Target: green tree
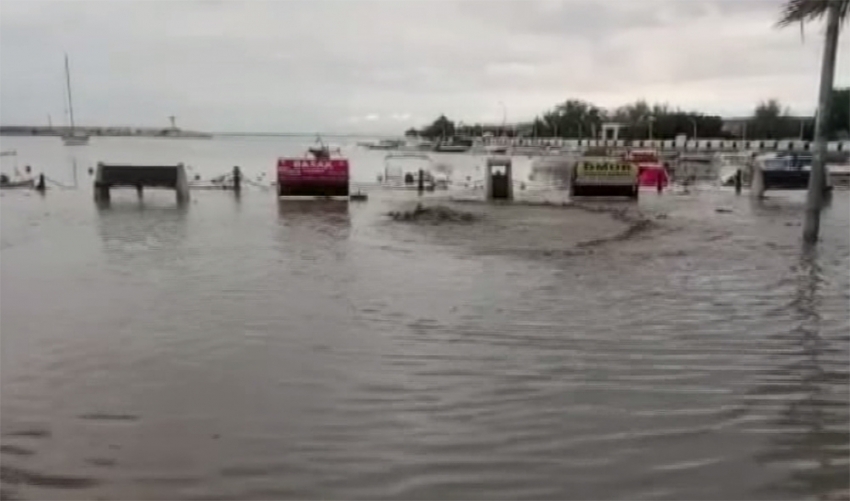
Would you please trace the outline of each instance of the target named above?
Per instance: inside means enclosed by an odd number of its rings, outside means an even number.
[[[831,102],[837,54],[840,26],[841,22],[845,20],[850,6],[850,0],[788,0],[785,5],[778,26],[786,26],[799,22],[802,26],[805,22],[819,19],[825,16],[827,25],[822,59],[818,105],[815,127],[815,147],[807,195],[806,212],[803,230],[803,240],[809,245],[817,242],[819,233],[820,213],[823,203],[824,188],[826,184],[825,173],[825,165],[828,119],[832,114]]]
[[[539,135],[543,135],[559,137],[582,138],[589,137],[598,129],[602,121],[603,111],[591,103],[574,99],[570,99],[556,106],[551,110],[544,113],[540,123],[535,122]]]
[[[753,116],[748,125],[748,136],[752,138],[769,139],[779,139],[798,136],[800,125],[799,120],[795,120],[790,117],[788,109],[783,107],[779,101],[775,99],[769,99],[758,104],[754,111]]]
[[[834,139],[850,138],[850,87],[846,88],[833,90],[832,100],[831,113],[828,119],[828,134],[829,138]]]
[[[452,137],[455,133],[455,123],[447,118],[445,115],[440,115],[433,123],[423,129],[420,133],[421,136],[431,139],[442,137]]]

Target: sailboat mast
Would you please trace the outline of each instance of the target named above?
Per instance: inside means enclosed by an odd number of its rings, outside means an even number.
[[[72,100],[71,88],[70,79],[69,62],[67,53],[65,56],[65,65],[66,81],[68,97],[69,110],[71,131],[73,131],[75,126],[74,122],[74,118]]]

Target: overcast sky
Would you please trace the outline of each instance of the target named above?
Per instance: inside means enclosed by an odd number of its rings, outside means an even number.
[[[795,113],[811,113],[816,103],[823,25],[808,25],[801,40],[800,28],[775,29],[782,0],[519,0],[515,1],[393,0],[253,0],[155,1],[3,0],[0,4],[0,120],[4,124],[46,124],[49,113],[55,123],[65,123],[63,53],[70,55],[76,120],[80,124],[166,126],[172,113],[182,128],[215,131],[395,132],[427,123],[441,113],[464,122],[501,122],[504,111],[509,122],[527,120],[569,97],[588,100],[609,108],[641,98],[724,115],[747,115],[759,100],[777,97]],[[836,84],[850,86],[850,33],[846,33],[840,51]]]

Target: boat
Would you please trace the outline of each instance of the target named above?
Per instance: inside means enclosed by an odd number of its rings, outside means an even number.
[[[451,167],[446,164],[435,164],[429,155],[420,153],[396,153],[385,156],[385,168],[383,174],[378,176],[378,181],[382,188],[398,190],[419,190],[419,171],[423,173],[423,188],[428,191],[448,189],[450,184]]]
[[[447,153],[461,153],[469,151],[473,147],[473,142],[471,139],[455,137],[449,137],[451,138],[441,140],[435,146],[433,151]]]
[[[427,140],[421,139],[409,139],[396,149],[399,151],[408,152],[415,152],[432,151],[436,145],[432,142]]]
[[[406,143],[402,140],[394,139],[383,139],[373,143],[367,143],[363,145],[368,149],[373,150],[393,150],[399,148]]]
[[[332,149],[330,146],[325,144],[320,136],[317,136],[316,141],[317,146],[308,147],[307,151],[309,155],[318,160],[328,160],[333,155],[341,156],[341,149],[338,147]]]
[[[33,189],[35,186],[35,180],[30,179],[28,180],[17,181],[11,182],[4,182],[0,181],[0,189]]]
[[[63,143],[67,146],[76,146],[87,145],[89,141],[89,135],[84,131],[75,130],[74,116],[72,100],[69,65],[69,62],[67,54],[65,54],[65,71],[69,110],[70,125],[70,129],[62,135]]]
[[[13,181],[5,174],[0,174],[0,188],[5,189],[33,189],[35,186],[35,180],[31,178]]]

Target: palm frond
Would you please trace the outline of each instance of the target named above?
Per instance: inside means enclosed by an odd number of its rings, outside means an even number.
[[[848,11],[850,11],[850,0],[788,0],[783,9],[780,19],[776,25],[783,27],[796,22],[802,23],[819,19],[825,15],[829,9],[830,3],[837,2],[839,5],[839,19],[842,23],[847,17]]]

